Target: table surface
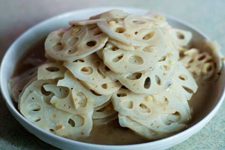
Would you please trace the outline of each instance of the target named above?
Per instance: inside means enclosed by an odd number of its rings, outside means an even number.
[[[43,20],[55,15],[70,11],[89,7],[112,6],[126,6],[140,8],[144,8],[154,12],[162,12],[179,18],[188,22],[198,28],[212,39],[218,41],[223,49],[223,54],[225,51],[225,1],[223,0],[178,0],[111,0],[63,0],[65,1],[57,0],[40,0],[36,1],[22,0],[0,0],[0,60],[8,47],[19,35],[30,27]],[[55,149],[57,149],[41,141],[26,131],[12,116],[7,109],[2,97],[1,95],[0,100],[0,150],[7,149],[16,150]],[[207,149],[212,150],[220,150],[225,149],[225,104],[224,102],[216,116],[199,132],[184,142],[170,149],[172,150],[203,150]]]

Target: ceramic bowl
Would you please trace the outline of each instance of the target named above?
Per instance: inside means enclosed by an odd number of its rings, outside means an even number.
[[[202,114],[198,114],[193,123],[190,127],[185,130],[178,133],[169,137],[154,141],[140,144],[124,145],[104,145],[92,144],[81,142],[75,141],[61,137],[45,131],[35,126],[30,122],[22,116],[14,104],[12,98],[10,94],[9,82],[12,75],[17,64],[20,59],[29,48],[31,46],[41,39],[45,38],[47,34],[54,30],[67,25],[70,20],[76,20],[87,19],[88,17],[115,8],[109,7],[104,7],[102,8],[92,8],[74,11],[70,12],[51,18],[36,25],[28,30],[17,39],[10,47],[7,51],[2,61],[0,73],[1,90],[7,106],[12,114],[20,123],[24,127],[31,133],[33,134],[43,141],[61,149],[72,150],[72,149],[81,150],[134,150],[159,150],[166,149],[184,141],[204,127],[209,120],[214,116],[221,105],[224,99],[225,70],[223,67],[222,73],[218,82],[216,95],[214,93],[214,98],[207,103],[211,105],[202,105],[206,111]],[[173,17],[167,16],[168,22],[173,26],[179,28],[188,30],[192,32],[194,41],[202,41],[208,38],[202,33],[198,30],[180,20]],[[121,9],[131,13],[140,14],[145,14],[147,10],[132,8],[116,8]]]

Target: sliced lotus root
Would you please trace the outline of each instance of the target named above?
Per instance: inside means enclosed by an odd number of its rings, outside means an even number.
[[[139,72],[124,74],[117,74],[115,75],[118,80],[119,80],[121,84],[128,88],[130,90],[136,93],[143,94],[156,94],[161,92],[161,91],[167,89],[170,84],[175,71],[177,58],[175,60],[174,57],[169,54],[165,57],[165,58],[158,62],[154,67],[155,68],[150,68],[150,69]]]
[[[117,113],[114,109],[112,103],[110,103],[101,108],[94,111],[93,117],[94,121],[93,119],[95,125],[99,125],[106,124],[116,119],[117,117]]]
[[[158,99],[158,97],[150,96],[139,95],[132,93],[127,92],[123,90],[118,93],[120,97],[114,97],[113,101],[115,109],[117,110],[120,115],[128,116],[130,118],[134,121],[139,123],[142,126],[144,126],[156,132],[163,133],[168,133],[175,132],[181,129],[181,127],[184,127],[184,124],[189,120],[191,115],[189,107],[187,101],[182,101],[178,99],[174,96],[170,99],[172,97],[163,97],[163,99]],[[132,126],[131,129],[133,130]]]
[[[131,129],[138,134],[150,140],[153,140],[161,138],[168,136],[168,134],[155,131],[131,119],[127,116],[120,115],[118,116],[119,118],[119,123],[122,127],[126,127]]]
[[[52,57],[57,60],[69,61],[73,61],[87,56],[99,50],[104,46],[108,39],[108,37],[103,33],[101,31],[96,25],[79,26],[77,25],[78,26],[73,26],[63,32],[61,31],[55,31],[49,34],[45,42],[45,46],[46,52],[47,55]]]
[[[114,81],[118,81],[118,80],[116,76],[117,74],[111,70],[105,65],[104,64],[103,62],[102,64],[100,64],[99,68],[98,68],[100,73],[101,73],[108,77],[112,80]]]
[[[166,91],[170,92],[171,96],[178,95],[180,95],[180,100],[190,100],[193,94],[196,93],[196,92],[198,88],[197,84],[191,73],[185,68],[181,62],[178,62],[176,66],[176,70],[173,76],[170,86]]]
[[[21,74],[12,78],[10,82],[11,92],[13,99],[16,102],[18,102],[18,98],[20,94],[23,90],[27,83],[33,79],[37,80],[36,79],[36,75],[37,73],[36,69],[38,68],[33,68],[29,70],[28,70]]]
[[[184,124],[191,118],[191,112],[187,100],[190,100],[192,95],[196,92],[197,88],[197,84],[191,75],[181,64],[177,64],[177,71],[174,75],[170,86],[165,90],[158,94],[150,95],[142,95],[136,94],[126,89],[120,89],[117,93],[113,95],[112,100],[115,110],[117,110],[120,115],[129,116],[133,120],[153,130],[158,132],[169,133],[179,131],[180,127],[184,127]]]
[[[103,59],[103,50],[100,50],[96,52],[96,53],[100,59]]]
[[[68,85],[64,83],[66,81],[63,79],[59,81],[56,87],[45,87],[44,85],[45,90],[52,93],[58,93],[51,98],[50,103],[54,105],[57,108],[66,112],[71,113],[80,113],[84,114],[87,112],[92,111],[93,108],[94,110],[94,100],[86,95],[85,90],[86,90],[79,82],[75,80],[71,81],[73,85],[73,87],[69,87],[65,85]]]
[[[64,63],[65,67],[69,70],[70,70],[73,75],[77,78],[82,81],[83,84],[92,90],[100,94],[106,95],[110,95],[118,90],[121,86],[120,82],[114,81],[103,73],[99,71],[99,67],[102,63],[102,62],[95,53],[94,55],[90,55],[82,59],[79,59],[75,61],[70,63],[68,62]]]
[[[93,115],[93,119],[101,119],[109,117],[114,115],[118,113],[114,110],[112,103],[110,103],[108,104],[102,108],[95,110]]]
[[[221,47],[218,43],[214,41],[214,42],[209,41],[205,41],[206,45],[205,43],[205,48],[207,52],[208,52],[212,55],[214,60],[216,64],[216,70],[217,76],[215,77],[218,77],[219,76],[224,64],[223,61],[224,61],[224,57],[221,52]]]
[[[187,69],[191,72],[195,79],[199,81],[200,80],[206,80],[210,78],[215,74],[217,69],[216,67],[216,63],[213,58],[209,53],[205,52],[201,52],[197,49],[193,48],[189,50],[188,50],[183,53],[184,54],[182,58],[181,57],[181,61]]]
[[[129,14],[121,10],[115,9],[105,12],[102,13],[95,16],[90,17],[91,20],[100,19],[110,20],[113,19],[123,19],[127,16],[129,15]]]
[[[85,112],[90,111],[93,109],[93,104],[94,102],[90,99],[88,100],[84,98],[77,96],[73,97],[72,94],[73,91],[67,87],[53,85],[47,84],[49,85],[45,85],[44,88],[45,90],[54,94],[54,96],[50,99],[50,103],[56,108],[69,113],[84,113],[85,115]]]
[[[150,44],[148,43],[153,43],[155,42],[154,38],[158,33],[158,29],[160,32],[161,27],[154,25],[154,24],[153,20],[149,17],[145,16],[140,16],[130,15],[126,17],[126,18],[118,20],[111,20],[98,22],[97,24],[101,30],[105,33],[111,38],[127,45],[140,46],[146,46]]]
[[[30,94],[26,100],[25,99],[22,105],[21,103],[21,113],[30,121],[39,127],[47,131],[49,131],[58,135],[70,138],[76,138],[89,135],[92,128],[92,117],[91,119],[92,114],[88,114],[90,115],[85,117],[64,112],[54,108],[54,107],[44,102],[43,97],[35,92],[30,93]],[[37,102],[32,102],[32,101],[36,101]]]
[[[114,45],[115,45],[119,48],[124,50],[128,50],[131,51],[136,49],[135,46],[130,45],[122,43],[122,42],[116,40],[110,39],[109,42],[113,44]]]
[[[115,113],[115,114],[106,118],[94,119],[93,121],[94,125],[104,125],[108,124],[113,121],[117,119],[118,117],[117,113]]]
[[[99,19],[101,18],[97,19],[85,20],[77,20],[71,21],[68,23],[72,26],[79,25],[85,26],[83,25],[93,25],[100,21],[103,21],[103,19]]]
[[[63,79],[58,81],[57,86],[67,87],[68,88],[72,90],[70,96],[74,97],[73,98],[73,102],[76,108],[77,105],[77,108],[81,106],[85,106],[91,101],[95,102],[94,103],[94,108],[97,108],[109,101],[111,97],[111,95],[101,95],[97,94],[91,90],[90,90],[86,88],[76,79],[75,79],[71,73],[67,71],[65,74]],[[60,100],[59,101],[60,103]]]
[[[165,16],[160,15],[160,14],[149,13],[147,14],[146,15],[151,18],[153,24],[159,27],[164,28],[171,29],[172,28],[168,23]]]
[[[116,73],[132,73],[148,69],[149,68],[154,67],[157,62],[158,61],[164,56],[168,53],[168,51],[172,50],[170,47],[152,46],[145,47],[144,49],[138,49],[133,51],[129,51],[121,49],[110,43],[107,43],[104,49],[103,50],[103,56],[104,64]]]
[[[37,79],[40,80],[56,79],[62,78],[64,77],[65,69],[62,65],[55,63],[48,62],[38,67]]]
[[[171,34],[174,39],[176,44],[177,44],[178,47],[183,47],[188,46],[188,45],[190,42],[192,38],[192,34],[191,32],[179,29],[176,29],[172,28],[171,30]]]
[[[147,126],[149,128],[158,132],[172,132],[176,130],[176,125],[180,123],[182,123],[182,124],[186,122],[190,119],[190,111],[188,103],[186,100],[182,100],[178,99],[183,97],[182,96],[176,95],[172,95],[166,91],[159,94],[147,96],[148,95],[142,95],[136,94],[127,90],[121,89],[118,93],[113,96],[113,102],[115,110],[117,110],[119,114],[121,114],[129,117],[143,125]],[[148,118],[150,119],[145,119]]]
[[[56,108],[49,104],[49,101],[52,95],[52,93],[45,91],[43,86],[50,84],[52,85],[54,82],[51,80],[38,80],[33,82],[25,89],[20,98],[19,105],[19,109],[22,114],[30,121],[39,127],[40,127],[45,130],[52,132],[58,135],[71,138],[75,138],[83,136],[87,136],[89,135],[92,128],[92,118],[93,110],[85,115],[67,113]]]

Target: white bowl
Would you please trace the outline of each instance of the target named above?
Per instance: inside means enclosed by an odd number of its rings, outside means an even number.
[[[102,8],[95,8],[85,9],[67,13],[54,17],[42,22],[31,28],[19,37],[10,47],[6,53],[2,61],[0,73],[1,90],[6,102],[8,108],[12,114],[20,123],[23,126],[30,132],[36,136],[43,141],[52,145],[59,148],[69,150],[75,149],[78,150],[114,150],[137,150],[135,149],[144,150],[159,150],[166,149],[184,141],[204,127],[207,122],[213,117],[223,102],[224,98],[225,69],[223,67],[222,73],[218,82],[217,91],[214,98],[210,103],[209,108],[204,108],[207,112],[198,116],[195,122],[187,129],[172,136],[166,138],[151,142],[141,144],[125,145],[104,145],[92,144],[75,141],[58,136],[45,131],[35,126],[21,115],[14,104],[12,99],[10,95],[10,89],[8,84],[16,66],[18,62],[23,55],[29,48],[32,45],[41,39],[42,39],[50,32],[58,28],[63,26],[67,26],[69,21],[77,19],[77,20],[89,18],[87,17],[115,8],[109,7],[104,7]],[[192,32],[194,41],[198,41],[200,42],[208,38],[198,30],[183,22],[173,17],[167,17],[169,23],[175,27],[188,30]],[[139,14],[143,14],[147,12],[147,10],[138,9],[134,8],[116,8],[121,9],[131,13]]]

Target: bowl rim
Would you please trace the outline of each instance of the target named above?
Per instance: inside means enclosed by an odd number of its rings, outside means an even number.
[[[225,97],[225,89],[224,85],[222,91],[222,95],[219,96],[218,101],[209,113],[207,114],[197,122],[193,125],[184,130],[177,133],[168,137],[154,141],[147,142],[143,143],[123,145],[109,145],[99,144],[87,143],[70,139],[65,138],[46,131],[36,126],[24,117],[16,108],[12,103],[13,101],[10,94],[9,90],[8,85],[2,85],[3,82],[4,84],[4,73],[2,68],[6,66],[7,60],[6,58],[15,50],[14,46],[23,41],[24,36],[25,37],[41,26],[50,22],[58,18],[63,18],[70,15],[75,13],[79,13],[94,10],[99,10],[99,12],[112,9],[119,9],[126,10],[137,11],[145,13],[149,11],[147,9],[143,9],[131,7],[93,7],[91,8],[80,9],[73,11],[67,12],[54,16],[43,21],[33,26],[28,29],[18,37],[16,39],[10,46],[5,53],[1,63],[0,70],[0,78],[1,92],[8,108],[8,109],[11,113],[16,119],[18,121],[26,128],[26,130],[37,137],[38,136],[34,133],[29,131],[23,124],[32,128],[41,133],[46,135],[50,138],[52,138],[55,140],[61,141],[65,143],[75,144],[92,148],[94,147],[97,148],[124,148],[137,147],[146,145],[151,146],[165,144],[165,142],[169,142],[172,141],[177,138],[191,134],[191,133],[194,134],[204,126],[208,121],[212,119],[212,118],[218,110],[222,103]],[[168,18],[184,25],[192,29],[201,35],[206,39],[208,40],[209,38],[197,28],[184,21],[169,15],[166,15],[162,13],[162,14]],[[225,70],[224,68],[223,66],[223,70]]]

